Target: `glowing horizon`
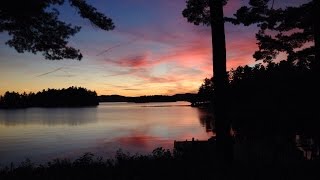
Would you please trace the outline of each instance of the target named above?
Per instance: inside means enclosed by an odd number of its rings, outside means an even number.
[[[7,91],[26,92],[35,92],[50,88],[66,88],[72,86],[83,87],[95,91],[100,95],[108,95],[115,94],[127,96],[156,95],[171,95],[179,93],[196,93],[204,78],[212,77],[212,64],[211,35],[209,27],[197,26],[187,22],[181,13],[185,6],[185,0],[178,0],[174,1],[166,0],[157,1],[139,0],[134,2],[128,1],[90,1],[98,10],[105,13],[113,19],[116,26],[115,31],[105,32],[95,28],[87,21],[75,16],[73,12],[67,11],[68,7],[62,7],[61,19],[82,26],[82,31],[70,39],[70,44],[81,50],[84,57],[81,61],[71,60],[52,61],[46,60],[40,54],[36,55],[29,53],[20,54],[3,43],[10,37],[4,33],[0,33],[0,96]],[[252,56],[257,47],[255,38],[256,28],[250,27],[236,26],[226,23],[227,63],[228,70],[241,65],[252,65],[256,63]],[[231,16],[245,2],[241,1],[230,1],[224,9],[226,16]]]

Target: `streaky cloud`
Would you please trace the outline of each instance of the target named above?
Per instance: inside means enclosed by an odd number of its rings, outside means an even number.
[[[132,40],[127,42],[120,43],[109,48],[97,54],[97,56],[99,56],[108,52],[113,49],[126,45],[128,45],[138,40],[140,38],[136,38]]]
[[[62,70],[64,67],[61,67],[57,68],[51,71],[38,75],[35,77],[40,77],[45,76],[52,73]]]

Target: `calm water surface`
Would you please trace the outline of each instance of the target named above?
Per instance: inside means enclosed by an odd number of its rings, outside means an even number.
[[[149,153],[156,147],[163,147],[172,149],[174,140],[189,140],[193,137],[200,140],[205,140],[212,136],[210,129],[211,115],[200,109],[190,107],[188,102],[176,102],[172,103],[145,103],[141,104],[129,103],[100,103],[99,107],[81,108],[33,108],[13,110],[0,110],[0,165],[6,165],[12,162],[17,163],[29,158],[34,162],[41,163],[57,158],[74,158],[86,152],[91,152],[97,155],[107,157],[112,157],[119,148],[126,152],[143,154]]]

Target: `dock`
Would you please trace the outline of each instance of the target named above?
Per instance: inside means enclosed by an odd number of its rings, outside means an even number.
[[[174,148],[176,151],[185,153],[188,152],[202,152],[200,153],[210,152],[214,151],[216,148],[216,138],[214,137],[212,137],[207,140],[195,140],[193,137],[191,141],[186,140],[184,141],[174,141]]]

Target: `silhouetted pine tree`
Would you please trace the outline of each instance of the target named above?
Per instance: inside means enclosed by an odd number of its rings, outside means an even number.
[[[16,49],[17,53],[22,53],[26,51],[34,53],[41,52],[45,58],[50,60],[71,59],[76,59],[81,60],[82,56],[79,50],[68,45],[68,39],[80,31],[81,27],[79,26],[73,26],[64,22],[59,19],[59,10],[51,6],[63,5],[66,0],[30,0],[26,1],[16,0],[12,0],[8,1],[0,1],[0,32],[7,32],[12,39],[8,40],[6,44]],[[71,7],[73,7],[82,18],[87,19],[94,25],[104,30],[110,30],[114,29],[114,25],[111,19],[96,10],[97,9],[90,5],[84,0],[68,0]]]

